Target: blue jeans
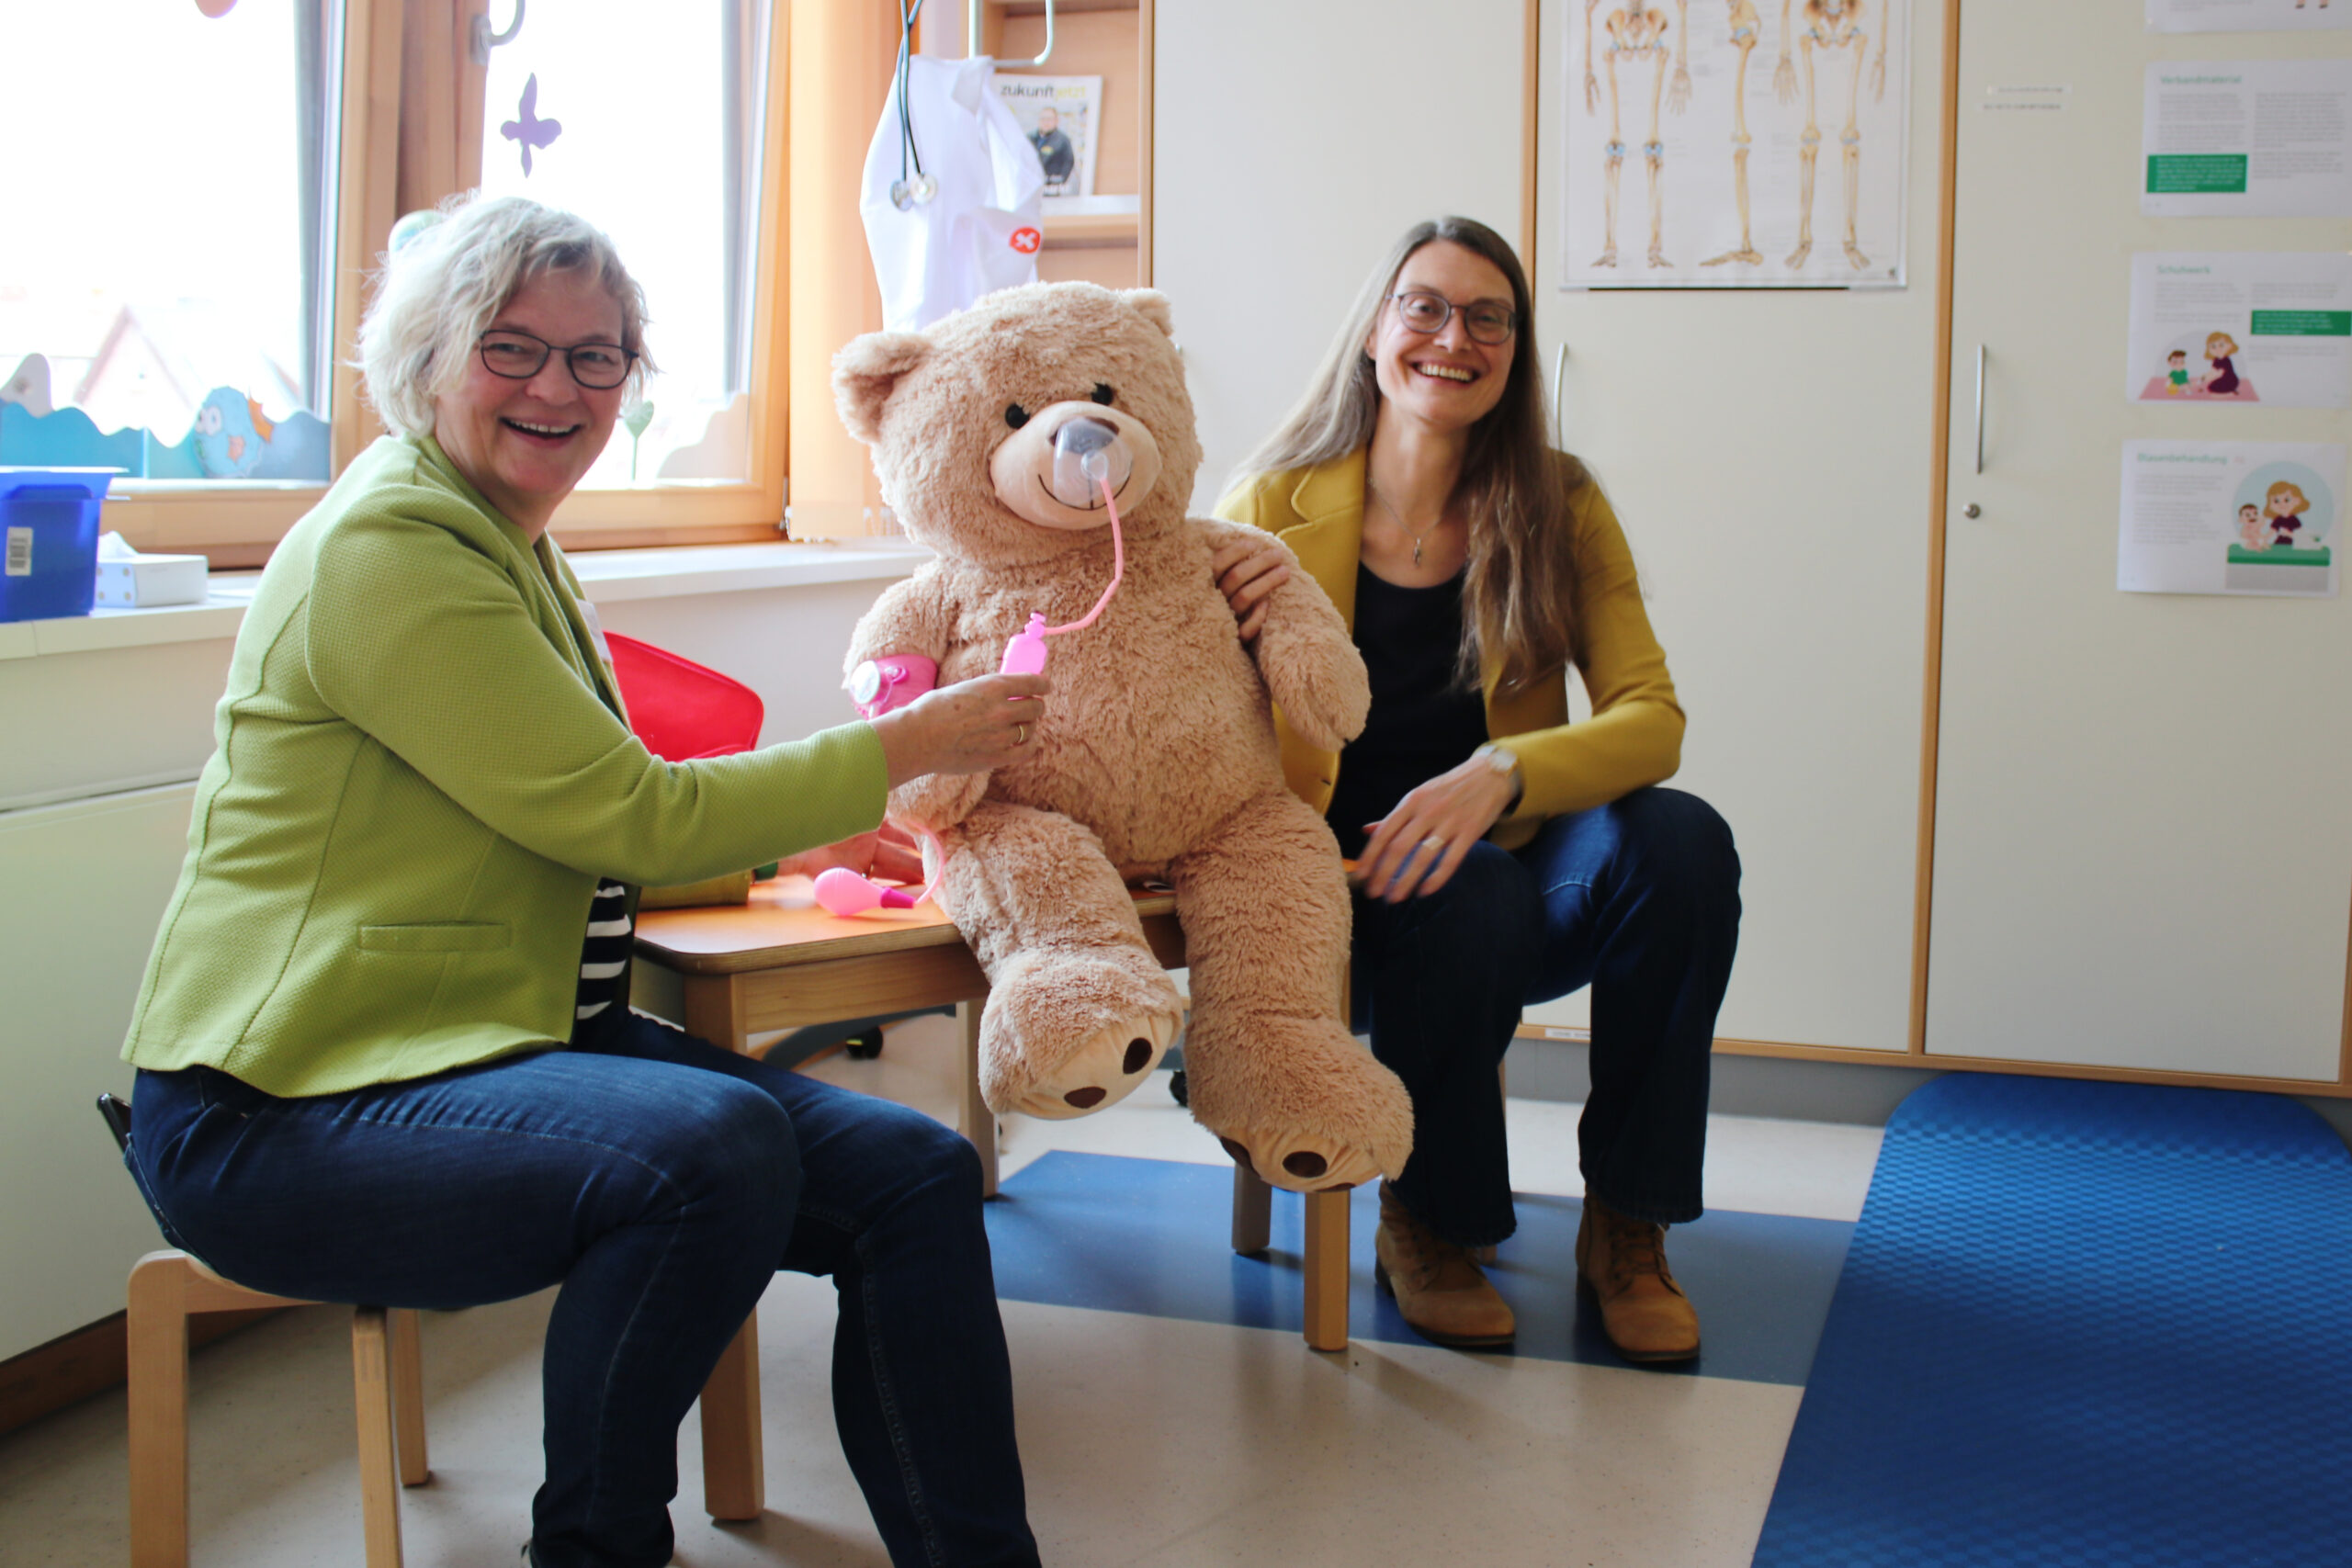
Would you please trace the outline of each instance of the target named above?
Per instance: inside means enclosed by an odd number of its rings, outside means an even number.
[[[446,1310],[513,1298],[560,1282],[543,1356],[546,1480],[534,1501],[532,1547],[539,1568],[653,1568],[671,1560],[678,1426],[777,1268],[834,1278],[841,1302],[832,1363],[833,1414],[842,1447],[895,1564],[1033,1564],[1008,1366],[980,1209],[978,1158],[967,1142],[921,1113],[742,1057],[616,1007],[582,1027],[571,1046],[411,1081],[307,1099],[275,1099],[209,1067],[139,1075],[129,1163],[173,1240],[240,1284],[300,1298]]]
[[[1516,852],[1481,841],[1440,892],[1393,905],[1356,895],[1352,961],[1354,1019],[1378,1057],[1402,1077],[1415,1106],[1415,1152],[1393,1189],[1408,1208],[1443,1237],[1467,1247],[1499,1242],[1516,1229],[1498,1071],[1524,1007],[1591,985],[1590,1090],[1579,1126],[1580,1167],[1589,1191],[1619,1213],[1668,1224],[1700,1216],[1712,1035],[1737,944],[1739,863],[1727,826],[1705,802],[1679,791],[1646,787],[1602,807],[1555,818]]]

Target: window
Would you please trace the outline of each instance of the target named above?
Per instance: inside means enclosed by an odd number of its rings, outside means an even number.
[[[750,477],[752,307],[763,75],[749,67],[763,58],[768,7],[752,0],[684,0],[655,8],[637,0],[541,0],[528,7],[514,39],[494,50],[488,70],[479,183],[485,193],[521,196],[576,210],[607,231],[649,297],[649,340],[662,369],[583,484],[594,489],[644,488],[679,481],[742,481]]]
[[[122,468],[104,518],[142,548],[204,550],[217,566],[256,565],[376,430],[349,365],[367,283],[397,213],[476,184],[573,208],[608,231],[649,291],[658,377],[634,437],[626,426],[554,525],[566,544],[613,545],[774,536],[783,503],[781,316],[783,125],[767,102],[784,54],[765,0],[184,0],[141,6],[133,26],[114,6],[55,2],[10,7],[0,88],[16,127],[0,207],[0,463],[91,463]],[[526,22],[483,67],[472,61],[471,23],[487,9]],[[536,113],[521,102],[534,75]]]
[[[8,150],[7,220],[0,222],[0,463],[117,466],[124,496],[228,485],[311,493],[331,476],[336,390],[334,365],[334,247],[343,16],[328,0],[213,1],[152,7],[132,28],[107,6],[25,6],[9,17],[9,47],[0,53],[0,95],[20,133]],[[105,93],[94,97],[89,62],[104,62]]]

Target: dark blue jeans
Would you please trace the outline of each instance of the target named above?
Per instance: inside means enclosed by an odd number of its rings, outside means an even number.
[[[314,1098],[275,1099],[210,1068],[139,1075],[130,1163],[173,1240],[240,1284],[309,1299],[447,1310],[516,1297],[560,1281],[543,1358],[546,1481],[534,1501],[533,1548],[540,1568],[652,1568],[672,1559],[677,1428],[719,1357],[778,1268],[833,1278],[841,1303],[832,1364],[834,1416],[841,1442],[895,1564],[1033,1564],[1007,1361],[980,1207],[978,1158],[967,1142],[918,1111],[821,1084],[614,1008],[560,1049],[413,1081]]]
[[[1401,1077],[1415,1105],[1415,1149],[1394,1190],[1406,1206],[1442,1236],[1467,1247],[1498,1242],[1515,1230],[1502,1103],[1496,1075],[1525,1006],[1591,986],[1590,1092],[1579,1125],[1580,1168],[1590,1191],[1619,1213],[1669,1224],[1700,1216],[1712,1036],[1737,942],[1739,864],[1727,825],[1705,802],[1680,791],[1646,787],[1605,807],[1551,819],[1533,840],[1514,852],[1479,842],[1440,892],[1392,905],[1356,895],[1352,963],[1355,1027],[1369,1030],[1374,1054]]]

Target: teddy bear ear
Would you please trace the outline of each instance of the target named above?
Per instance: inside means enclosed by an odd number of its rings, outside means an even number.
[[[920,364],[933,349],[931,340],[917,333],[885,332],[865,334],[851,342],[833,357],[832,384],[839,415],[854,437],[868,446],[878,441],[881,412],[899,379]]]
[[[1172,309],[1169,297],[1157,289],[1121,290],[1120,299],[1127,305],[1136,310],[1169,337],[1174,338]]]

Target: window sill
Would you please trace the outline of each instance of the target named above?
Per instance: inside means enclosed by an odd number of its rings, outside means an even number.
[[[931,556],[929,550],[901,539],[865,539],[837,544],[763,543],[672,547],[578,553],[567,557],[591,601],[600,604],[903,578]],[[233,637],[261,575],[256,570],[212,573],[205,603],[144,609],[101,609],[85,616],[0,624],[0,660]]]

